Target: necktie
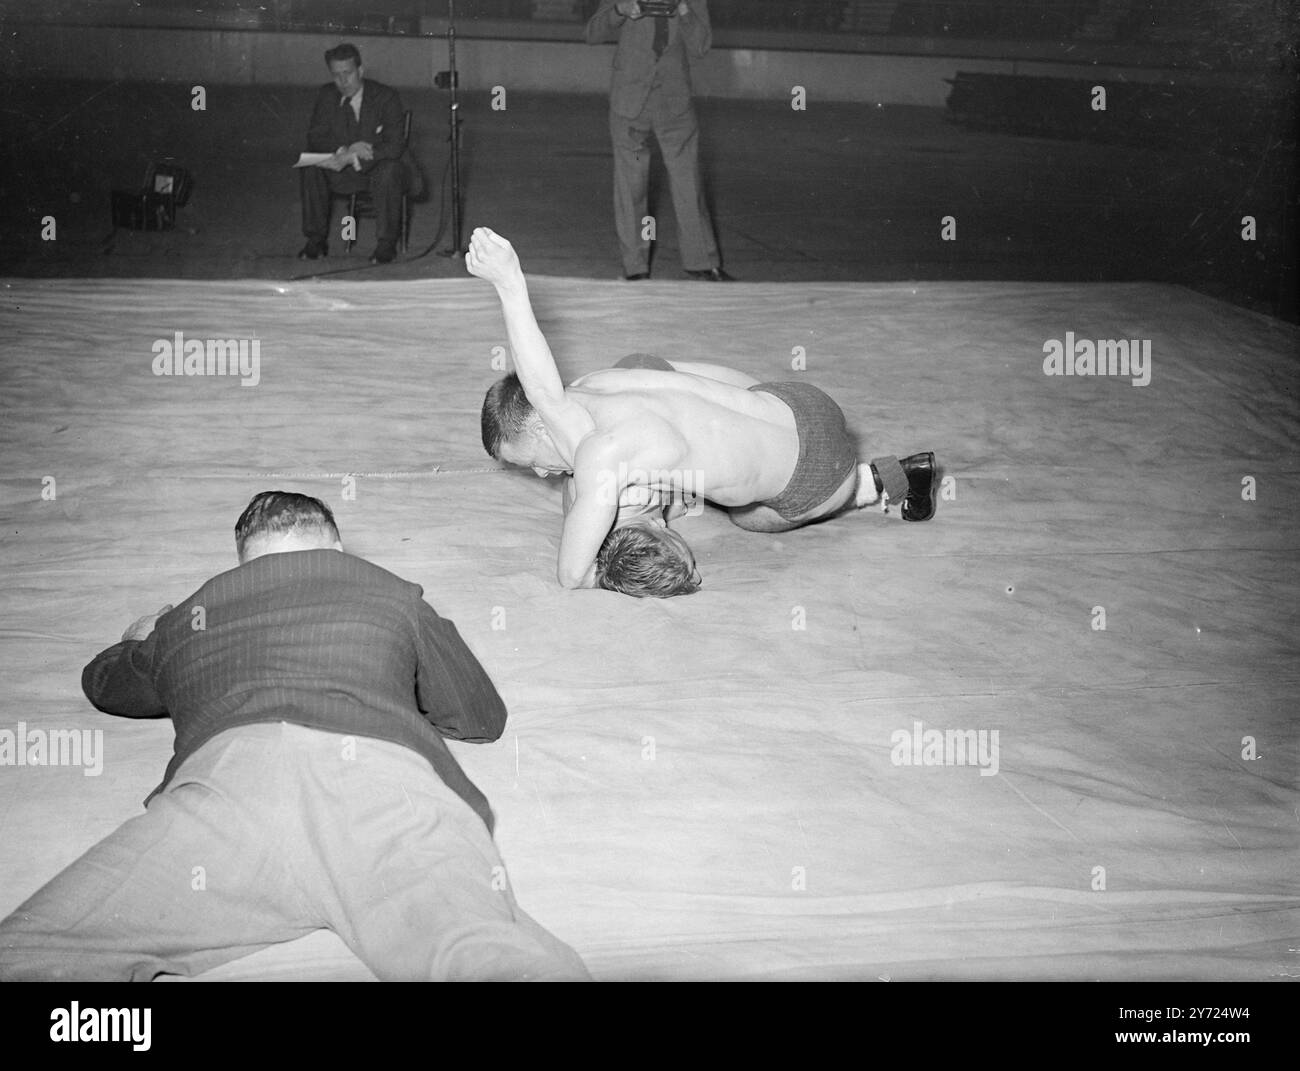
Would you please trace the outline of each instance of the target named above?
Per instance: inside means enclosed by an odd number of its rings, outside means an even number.
[[[653,48],[657,59],[661,57],[667,45],[669,32],[669,23],[667,18],[655,17],[654,22],[654,31]]]
[[[349,144],[355,141],[358,129],[358,123],[356,115],[352,106],[352,99],[346,96],[341,103],[342,114],[344,118],[345,127]]]

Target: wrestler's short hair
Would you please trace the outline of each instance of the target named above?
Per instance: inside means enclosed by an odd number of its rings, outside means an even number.
[[[339,532],[332,512],[323,502],[310,496],[277,490],[262,492],[253,497],[235,525],[236,546],[240,562],[244,560],[246,545],[250,540],[260,536],[271,536],[293,531],[322,535],[334,540],[339,540]]]
[[[511,373],[491,386],[485,396],[481,416],[481,430],[483,445],[490,456],[499,460],[501,444],[522,434],[534,410],[526,395],[517,375]]]
[[[598,587],[640,598],[647,597],[665,598],[695,593],[700,587],[692,562],[684,557],[675,547],[640,524],[630,524],[611,531],[602,544],[596,559],[596,578]]]
[[[360,51],[356,46],[350,43],[342,43],[326,51],[324,55],[327,66],[333,62],[353,60],[359,68],[362,64]]]

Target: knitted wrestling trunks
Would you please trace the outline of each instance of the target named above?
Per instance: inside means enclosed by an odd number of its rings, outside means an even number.
[[[788,484],[779,495],[762,503],[776,511],[784,520],[794,520],[821,505],[836,492],[858,463],[856,443],[847,431],[842,410],[824,391],[810,384],[799,382],[773,382],[754,385],[748,390],[769,393],[786,403],[794,414],[799,443],[799,456],[795,470]]]

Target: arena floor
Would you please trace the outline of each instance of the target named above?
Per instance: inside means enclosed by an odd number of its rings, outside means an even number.
[[[582,954],[596,979],[1277,979],[1295,976],[1300,904],[1295,882],[1299,480],[1294,327],[1174,285],[1006,282],[638,284],[556,276],[532,281],[534,304],[567,379],[636,351],[732,364],[762,379],[807,378],[839,400],[866,456],[934,449],[946,479],[936,518],[914,526],[870,510],[780,537],[743,533],[715,510],[680,522],[705,575],[699,595],[662,602],[557,588],[558,486],[491,463],[478,443],[478,408],[505,335],[493,290],[475,278],[392,280],[9,279],[5,282],[0,569],[0,725],[25,731],[103,729],[102,769],[27,765],[0,772],[0,916],[139,809],[171,755],[171,726],[98,715],[79,692],[80,668],[133,621],[234,565],[233,521],[255,491],[276,487],[319,495],[336,511],[347,548],[419,584],[489,669],[511,712],[500,742],[451,747],[497,811],[497,839],[522,906]],[[217,979],[364,978],[368,971],[324,931],[210,972]],[[257,376],[156,376],[153,344],[184,336],[258,339]],[[1044,345],[1074,337],[1151,344],[1144,375],[1045,375]],[[910,742],[931,730],[979,735],[985,750],[944,761]]]

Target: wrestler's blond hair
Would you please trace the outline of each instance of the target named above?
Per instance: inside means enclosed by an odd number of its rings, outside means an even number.
[[[700,587],[693,564],[675,547],[641,525],[628,525],[613,530],[606,538],[599,551],[596,563],[596,578],[599,587],[640,598],[649,597],[665,598],[695,593]]]

